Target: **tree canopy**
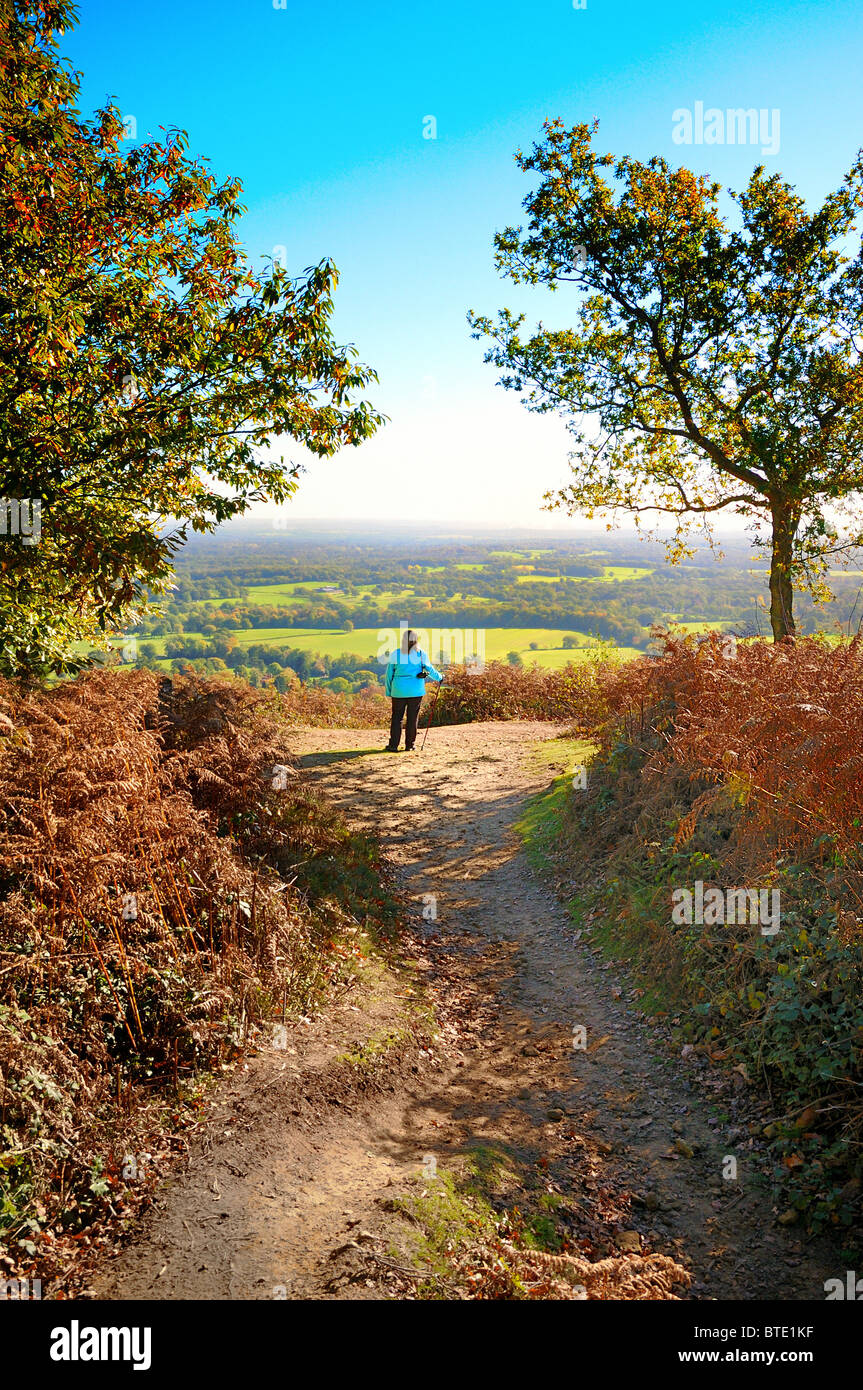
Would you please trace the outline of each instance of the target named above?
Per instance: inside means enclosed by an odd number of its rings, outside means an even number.
[[[76,17],[67,0],[14,0],[0,19],[0,193],[4,217],[0,277],[0,498],[41,501],[41,540],[0,532],[0,669],[16,674],[74,669],[72,641],[118,624],[170,580],[171,560],[190,528],[205,532],[259,500],[285,501],[296,488],[297,466],[271,452],[281,436],[325,457],[371,436],[384,418],[360,395],[377,376],[333,336],[331,325],[337,270],[328,258],[294,279],[277,263],[255,274],[239,238],[241,184],[235,178],[219,184],[203,160],[190,158],[181,130],[129,147],[121,113],[111,103],[86,121],[75,108],[80,78],[59,55],[58,38]]]
[[[502,370],[501,385],[519,392],[530,410],[560,412],[574,438],[569,486],[546,494],[548,505],[593,516],[598,511],[666,514],[676,519],[670,558],[687,553],[686,533],[726,508],[747,517],[770,554],[771,625],[777,640],[794,633],[793,590],[796,585],[824,595],[828,556],[863,543],[856,505],[863,482],[863,271],[859,243],[859,214],[863,199],[863,157],[859,156],[840,187],[811,214],[789,183],[757,166],[743,192],[724,194],[735,210],[731,221],[722,214],[720,184],[655,157],[645,163],[594,150],[595,123],[566,129],[560,120],[545,123],[543,140],[515,158],[521,170],[539,175],[539,186],[525,198],[528,227],[507,227],[495,237],[497,267],[512,282],[580,290],[573,327],[524,329],[525,316],[503,309],[496,320],[470,313],[474,336],[493,340],[485,359]]]

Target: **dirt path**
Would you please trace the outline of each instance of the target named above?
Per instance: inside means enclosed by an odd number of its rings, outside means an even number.
[[[536,754],[537,741],[555,734],[550,725],[507,723],[433,729],[425,755],[383,755],[384,733],[312,729],[299,731],[296,744],[307,772],[355,822],[376,829],[416,905],[415,929],[401,968],[367,963],[356,989],[326,1016],[291,1028],[287,1048],[264,1049],[215,1094],[209,1139],[160,1198],[138,1237],[103,1269],[90,1292],[100,1298],[327,1298],[397,1296],[411,1289],[408,1224],[395,1208],[401,1194],[424,1191],[422,1171],[455,1171],[469,1153],[505,1152],[519,1172],[533,1174],[596,1254],[639,1248],[674,1255],[692,1271],[694,1298],[820,1299],[825,1278],[836,1276],[838,1256],[778,1224],[764,1184],[758,1177],[746,1128],[718,1120],[707,1105],[719,1081],[663,1054],[622,983],[579,942],[564,908],[532,872],[513,828],[528,802],[564,765]],[[435,1004],[434,1038],[423,1037],[422,998]],[[721,1176],[725,1155],[738,1158],[738,1180]],[[572,1047],[576,1028],[586,1028],[587,1049]],[[420,913],[432,894],[438,919]]]

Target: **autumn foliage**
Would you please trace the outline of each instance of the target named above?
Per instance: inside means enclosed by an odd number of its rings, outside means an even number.
[[[572,663],[558,670],[545,670],[538,666],[520,667],[492,660],[479,673],[466,666],[450,666],[434,712],[434,723],[447,724],[489,720],[523,719],[576,722],[581,726],[593,726],[604,709],[603,696],[605,666],[597,662]]]
[[[582,728],[593,727],[606,711],[604,689],[616,664],[609,659],[571,664],[559,670],[545,670],[537,666],[518,667],[499,661],[488,662],[481,670],[457,664],[447,666],[444,684],[438,690],[430,684],[420,712],[420,725],[519,719],[576,722]],[[353,695],[341,694],[316,686],[294,687],[280,697],[280,709],[289,723],[328,727],[387,728],[392,710],[389,698],[369,690]]]
[[[280,696],[279,707],[284,718],[289,724],[336,728],[383,728],[389,724],[391,708],[389,699],[382,694],[366,691],[350,694],[330,690],[324,687],[306,684],[292,687]]]
[[[572,790],[561,821],[560,858],[579,893],[580,912],[605,951],[627,961],[675,1019],[678,1041],[708,1067],[723,1066],[769,1108],[754,1132],[770,1145],[783,1220],[851,1224],[856,1218],[863,1175],[863,871],[859,832],[863,813],[863,642],[832,644],[815,638],[777,644],[739,643],[715,633],[704,640],[665,637],[659,655],[622,666],[603,687],[608,711],[595,730],[598,748],[585,791]],[[673,893],[700,880],[704,888],[768,890],[782,902],[779,928],[766,934],[750,921],[674,922]]]
[[[397,916],[386,873],[369,841],[350,833],[300,785],[273,702],[239,684],[181,678],[172,681],[136,672],[98,673],[46,690],[28,691],[0,682],[0,1153],[0,1261],[6,1241],[6,1268],[25,1268],[40,1232],[55,1242],[86,1231],[107,1204],[123,1202],[122,1155],[165,1140],[153,1108],[166,1102],[181,1110],[184,1087],[205,1069],[231,1062],[268,1019],[305,1013],[350,967],[358,930],[388,931]]]
[[[738,643],[714,633],[700,643],[667,637],[661,659],[639,661],[620,668],[606,690],[614,717],[604,727],[605,750],[623,734],[631,746],[645,751],[644,782],[659,781],[671,771],[731,792],[740,800],[746,832],[740,850],[753,864],[760,852],[768,859],[785,850],[819,859],[857,853],[863,810],[863,640],[833,645],[815,637],[772,646],[762,642]],[[681,833],[692,833],[700,810],[715,802],[715,794],[708,789],[695,801]]]

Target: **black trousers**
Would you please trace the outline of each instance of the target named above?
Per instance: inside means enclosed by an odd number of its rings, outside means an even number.
[[[398,748],[400,740],[402,719],[406,711],[405,745],[407,750],[412,748],[416,739],[418,718],[422,697],[392,697],[392,712],[389,743],[392,748]]]

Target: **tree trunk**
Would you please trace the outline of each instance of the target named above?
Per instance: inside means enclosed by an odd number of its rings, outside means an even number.
[[[799,518],[786,503],[774,502],[771,509],[772,517],[772,547],[770,577],[770,616],[774,643],[795,635],[795,627],[793,613],[793,589],[791,579],[794,540],[799,522]]]

